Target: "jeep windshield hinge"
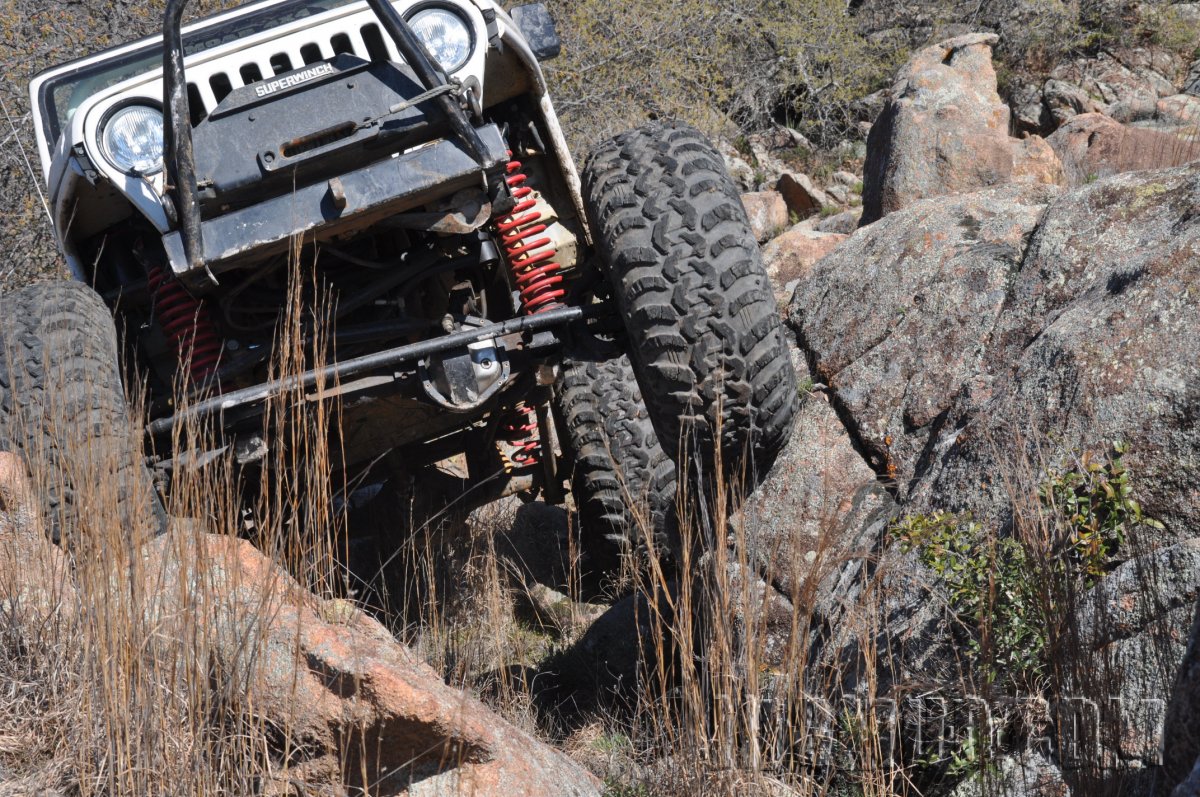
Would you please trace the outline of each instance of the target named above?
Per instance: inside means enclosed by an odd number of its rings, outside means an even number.
[[[164,145],[168,181],[167,202],[173,201],[183,251],[189,270],[203,269],[215,285],[216,279],[204,261],[200,209],[198,198],[187,86],[184,63],[185,53],[182,35],[182,18],[188,0],[168,0],[164,17],[163,35],[164,47]],[[466,152],[484,174],[488,149],[461,104],[459,88],[433,60],[410,27],[388,0],[366,0],[383,28],[392,39],[405,62],[413,70],[429,97],[435,100],[446,115],[455,137],[460,140]],[[503,178],[498,175],[488,189],[495,200],[504,192]]]

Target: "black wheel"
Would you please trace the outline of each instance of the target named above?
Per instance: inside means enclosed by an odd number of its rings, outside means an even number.
[[[796,379],[786,347],[779,314],[756,241],[736,188],[711,144],[696,130],[679,124],[652,124],[617,136],[596,148],[583,171],[584,195],[603,264],[629,334],[632,358],[650,416],[663,443],[674,456],[682,442],[696,445],[702,463],[712,468],[712,455],[719,450],[729,482],[744,476],[751,484],[766,470],[787,439],[798,404]]]
[[[98,296],[88,286],[70,281],[36,284],[0,297],[0,447],[23,455],[40,496],[47,526],[55,540],[73,531],[90,529],[101,523],[119,523],[127,539],[139,540],[161,530],[165,517],[132,425],[121,382],[113,318]]]
[[[569,449],[574,453],[573,490],[580,520],[583,551],[590,561],[590,569],[598,573],[616,572],[623,552],[641,555],[648,552],[646,533],[652,534],[653,548],[660,561],[670,564],[677,554],[678,537],[674,522],[676,467],[658,442],[630,363],[624,353],[603,357],[579,354],[565,358],[557,399]]]

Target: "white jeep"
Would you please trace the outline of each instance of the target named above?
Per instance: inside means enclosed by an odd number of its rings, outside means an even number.
[[[638,543],[630,506],[647,500],[655,533],[669,543],[677,464],[696,474],[722,455],[725,473],[758,474],[782,446],[796,408],[797,389],[776,306],[738,194],[712,145],[690,127],[656,122],[597,145],[579,179],[538,62],[558,53],[558,40],[547,11],[538,3],[506,12],[489,0],[264,0],[182,26],[185,0],[169,0],[162,34],[48,69],[31,82],[39,149],[61,250],[75,281],[34,286],[0,297],[0,442],[53,460],[69,445],[102,438],[123,452],[113,475],[126,493],[158,507],[150,471],[170,471],[181,452],[148,460],[120,431],[126,412],[122,374],[138,373],[148,391],[147,450],[170,451],[171,431],[184,421],[211,423],[222,446],[251,468],[270,444],[262,419],[264,403],[282,390],[335,381],[342,410],[337,466],[352,474],[392,450],[414,467],[463,454],[479,497],[519,492],[561,501],[570,483],[587,532],[595,542]],[[319,322],[299,335],[319,369],[273,379],[271,357],[292,289]],[[70,479],[44,477],[42,486],[60,531],[74,512]],[[69,414],[74,443],[54,427],[54,412]]]

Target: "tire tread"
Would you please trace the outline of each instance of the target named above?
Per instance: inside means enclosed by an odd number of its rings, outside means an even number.
[[[796,381],[773,292],[738,192],[712,145],[696,130],[677,123],[655,123],[621,134],[595,148],[583,172],[585,202],[606,270],[630,335],[632,361],[654,426],[661,441],[695,440],[706,452],[719,448],[727,473],[749,455],[752,475],[771,462],[788,438],[799,402]]]
[[[90,512],[76,486],[83,483],[110,485],[119,504],[120,520],[129,534],[157,531],[164,517],[141,451],[136,449],[129,429],[130,417],[120,377],[116,336],[111,314],[95,292],[81,283],[61,281],[35,284],[0,296],[0,447],[22,455],[33,476],[47,526],[56,542],[69,529],[89,525],[83,520]]]

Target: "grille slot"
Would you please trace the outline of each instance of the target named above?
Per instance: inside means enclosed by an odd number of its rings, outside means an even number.
[[[389,60],[389,54],[380,29],[377,24],[371,23],[362,27],[360,32],[367,50],[365,57],[372,62],[376,62]]]
[[[320,47],[315,43],[308,43],[301,47],[300,52],[301,59],[304,65],[309,65],[323,60]]]
[[[193,83],[189,82],[187,86],[187,91],[190,121],[193,126],[197,125],[207,117],[208,113],[202,98],[198,87]]]
[[[222,72],[212,75],[209,80],[209,84],[213,92],[216,102],[219,103],[232,92],[233,87],[228,75]]]
[[[196,70],[194,81],[188,83],[188,95],[192,126],[206,119],[210,112],[235,89],[263,81],[277,75],[342,54],[353,55],[376,63],[400,58],[387,41],[377,23],[369,22],[350,29],[335,30],[315,40],[286,42],[286,49],[271,54],[263,45],[243,54],[242,59],[224,59],[218,64],[207,65]]]
[[[330,41],[334,55],[347,54],[356,55],[353,44],[349,36],[344,33],[338,33],[333,36]]]
[[[248,85],[263,80],[263,74],[257,63],[248,63],[241,66],[239,72],[244,85]]]
[[[274,74],[277,75],[292,70],[293,68],[291,60],[287,53],[280,52],[270,57],[270,64]]]

